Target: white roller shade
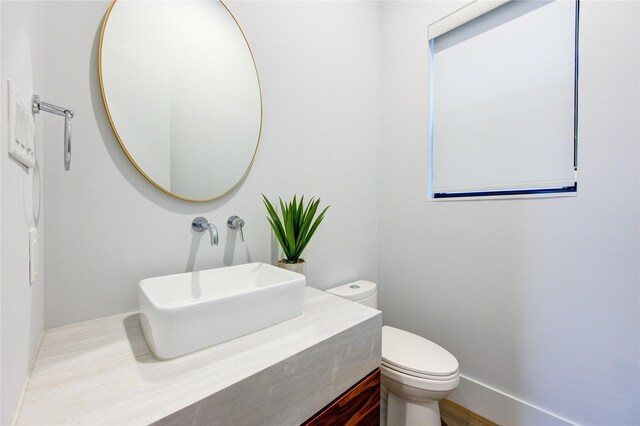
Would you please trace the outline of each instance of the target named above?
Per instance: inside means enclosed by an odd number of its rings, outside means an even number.
[[[575,1],[512,1],[432,40],[432,157],[433,193],[488,192],[510,190],[560,188],[574,185],[574,109],[576,13]]]
[[[428,26],[428,36],[430,40],[445,33],[501,6],[511,0],[475,0],[470,3]]]

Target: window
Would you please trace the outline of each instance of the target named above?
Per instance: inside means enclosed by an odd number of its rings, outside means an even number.
[[[575,193],[577,189],[577,65],[578,1],[476,1],[428,26],[432,58],[430,140],[431,156],[431,191],[433,198],[449,198],[547,193]]]

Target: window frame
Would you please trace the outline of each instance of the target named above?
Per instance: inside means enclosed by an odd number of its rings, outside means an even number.
[[[433,191],[433,162],[434,158],[433,153],[434,140],[433,135],[434,76],[435,62],[435,41],[440,34],[428,40],[429,44],[430,69],[429,78],[429,127],[428,131],[429,143],[429,154],[428,199],[440,201],[451,200],[471,200],[556,197],[576,196],[578,187],[577,177],[578,167],[578,136],[579,118],[578,114],[579,88],[579,33],[580,11],[580,0],[575,0],[574,51],[574,94],[573,151],[574,185],[554,188],[537,188],[459,192],[443,192],[437,193]],[[465,25],[476,17],[466,22],[458,26]],[[489,13],[495,9],[490,9],[484,13]]]

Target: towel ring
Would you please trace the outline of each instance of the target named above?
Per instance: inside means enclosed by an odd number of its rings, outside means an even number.
[[[32,95],[32,109],[34,114],[37,114],[42,111],[65,117],[64,138],[64,167],[67,172],[70,168],[71,156],[71,120],[74,116],[74,112],[70,109],[61,107],[41,101],[39,95]]]

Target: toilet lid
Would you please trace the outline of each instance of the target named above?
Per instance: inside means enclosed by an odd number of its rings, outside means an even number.
[[[359,280],[326,290],[326,292],[354,301],[359,300],[374,295],[376,292],[376,284],[363,280]]]
[[[455,357],[443,348],[436,344],[424,338],[406,331],[387,326],[382,327],[382,359],[390,367],[396,366],[408,373],[413,372],[419,375],[442,376],[449,376],[458,372],[459,365]]]

